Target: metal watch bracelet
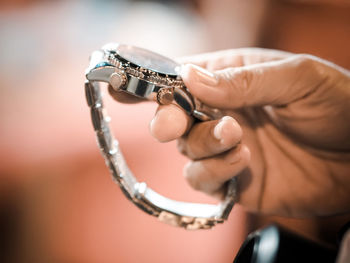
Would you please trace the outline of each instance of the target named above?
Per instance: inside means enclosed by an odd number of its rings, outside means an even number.
[[[119,185],[122,191],[128,199],[145,212],[156,217],[161,221],[169,224],[187,229],[207,229],[227,219],[236,199],[236,179],[234,178],[228,181],[225,199],[217,205],[183,202],[172,200],[157,193],[150,188],[143,182],[138,182],[130,170],[122,154],[118,141],[114,138],[109,125],[111,119],[108,115],[104,107],[101,90],[100,82],[106,82],[112,86],[116,84],[113,74],[118,74],[118,85],[122,85],[121,90],[133,95],[139,96],[129,91],[133,89],[145,95],[144,91],[148,89],[147,99],[156,100],[159,104],[159,94],[162,94],[163,89],[174,92],[177,89],[184,98],[180,97],[178,101],[175,100],[176,94],[172,93],[170,97],[173,101],[172,102],[184,109],[187,113],[200,120],[206,120],[211,119],[209,115],[200,111],[202,105],[198,104],[184,86],[180,85],[177,87],[167,85],[166,81],[159,83],[162,75],[155,76],[152,72],[153,80],[157,77],[159,80],[151,82],[143,77],[137,76],[138,67],[131,67],[130,64],[121,65],[123,61],[117,63],[111,59],[111,53],[109,49],[103,49],[98,52],[99,59],[91,57],[90,61],[90,65],[86,72],[87,80],[85,84],[85,91],[87,103],[90,108],[92,124],[97,138],[98,145],[115,182]],[[126,74],[120,77],[120,72],[133,71],[134,74]],[[183,108],[182,105],[184,99],[187,108]],[[177,84],[181,84],[181,80],[177,79]],[[154,94],[150,97],[150,89]],[[124,83],[120,80],[125,77]],[[187,106],[189,101],[190,108]],[[138,72],[144,72],[144,69]]]

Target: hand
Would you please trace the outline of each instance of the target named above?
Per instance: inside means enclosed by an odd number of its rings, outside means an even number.
[[[217,196],[224,193],[224,182],[236,175],[238,179],[239,202],[249,210],[269,214],[297,217],[331,215],[350,211],[350,74],[346,70],[323,60],[307,55],[296,55],[279,51],[256,49],[239,49],[201,55],[183,60],[186,64],[182,71],[182,77],[189,91],[202,102],[211,107],[221,109],[223,119],[192,124],[192,120],[174,105],[160,106],[151,124],[151,133],[162,142],[178,139],[180,151],[185,154],[192,160],[184,169],[185,177],[194,188]]]

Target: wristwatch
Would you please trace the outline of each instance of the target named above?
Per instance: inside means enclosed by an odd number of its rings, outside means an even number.
[[[219,112],[204,105],[190,94],[177,72],[180,65],[170,59],[145,49],[127,45],[111,43],[104,46],[99,50],[93,52],[90,58],[90,64],[86,71],[85,95],[90,109],[92,122],[101,152],[114,179],[128,199],[145,212],[156,217],[163,222],[188,229],[207,229],[227,219],[236,199],[236,179],[234,178],[227,182],[226,195],[224,200],[217,205],[182,202],[169,199],[157,193],[147,186],[145,182],[138,182],[128,167],[119,146],[118,142],[114,137],[109,126],[110,118],[103,106],[100,82],[105,82],[114,89],[124,92],[142,99],[152,100],[162,105],[172,103],[184,110],[187,114],[200,121],[205,121],[217,118]]]

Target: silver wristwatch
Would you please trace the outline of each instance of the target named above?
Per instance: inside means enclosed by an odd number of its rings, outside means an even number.
[[[211,120],[218,116],[218,112],[207,107],[191,96],[177,72],[178,64],[172,60],[150,51],[133,46],[118,44],[107,44],[100,50],[94,51],[90,58],[90,64],[86,72],[85,92],[88,105],[90,107],[92,123],[97,137],[98,144],[113,177],[120,187],[126,197],[145,212],[157,217],[160,221],[188,229],[207,229],[227,219],[236,198],[236,178],[231,179],[227,184],[226,198],[218,205],[191,203],[175,201],[162,196],[151,189],[143,182],[138,182],[128,167],[124,159],[117,140],[113,136],[109,126],[110,119],[104,108],[99,82],[107,82],[114,90],[119,90],[140,98],[156,101],[160,104],[168,104],[172,103],[178,106],[191,116],[201,121]]]

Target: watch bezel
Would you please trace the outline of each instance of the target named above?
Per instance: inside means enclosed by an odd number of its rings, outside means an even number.
[[[127,74],[137,78],[144,81],[163,87],[184,87],[184,84],[181,78],[178,74],[174,75],[170,75],[163,72],[159,72],[148,68],[142,67],[122,57],[118,53],[118,47],[124,45],[119,44],[112,48],[111,49],[111,44],[107,46],[109,48],[102,48],[104,53],[105,61],[110,64],[121,70]],[[150,53],[157,54],[151,51],[150,51]]]
[[[161,77],[178,78],[178,74],[176,68],[181,65],[169,58],[152,51],[138,47],[122,44],[116,44],[113,49],[111,46],[113,45],[109,45],[108,52],[112,55],[123,64],[127,64],[128,66],[141,71],[147,74],[157,74],[161,76]],[[132,58],[128,58],[128,56],[123,55],[123,51],[124,52],[129,49],[133,49],[134,53],[137,53],[139,50],[139,54],[147,54],[147,58],[141,58],[147,60],[155,60],[155,66],[147,66],[142,63],[137,62],[137,57],[134,61]],[[157,69],[160,60],[164,64],[173,64],[173,67],[169,66],[169,68],[172,68],[171,72],[168,70]],[[140,58],[144,55],[139,55]]]

